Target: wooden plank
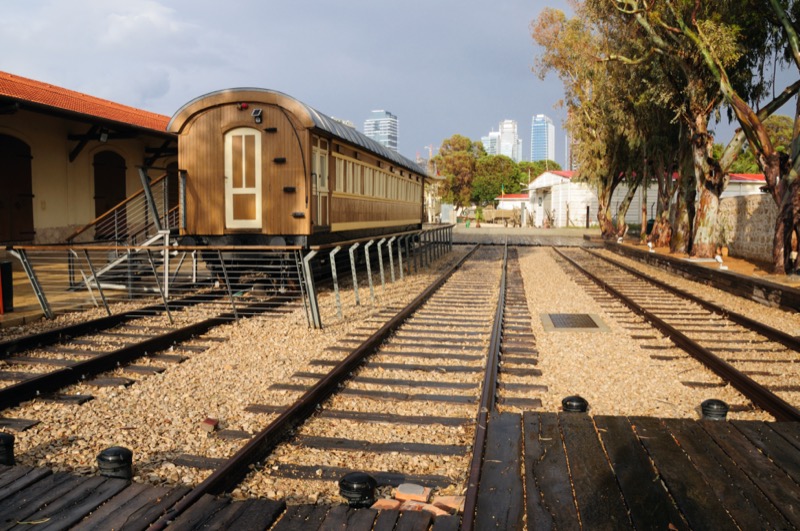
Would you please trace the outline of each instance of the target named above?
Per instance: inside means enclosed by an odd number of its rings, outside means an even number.
[[[383,510],[378,512],[377,518],[375,521],[373,531],[394,531],[396,523],[400,515],[400,512],[396,510]]]
[[[92,480],[89,478],[83,478],[65,473],[58,473],[46,477],[0,502],[0,514],[5,519],[0,523],[7,527],[10,522],[25,521],[40,509],[68,494],[74,490],[80,488],[81,483]]]
[[[800,450],[772,429],[768,423],[753,421],[735,421],[731,423],[748,438],[757,448],[796,482],[800,485]]]
[[[345,475],[354,471],[353,469],[342,467],[303,465],[285,463],[273,468],[271,473],[276,476],[294,479],[308,479],[328,481],[337,481]],[[412,483],[435,487],[444,488],[454,485],[454,481],[448,476],[428,474],[420,475],[378,471],[362,471],[375,478],[379,485],[389,485],[395,487],[403,483]]]
[[[102,377],[100,378],[94,378],[86,382],[86,384],[91,386],[98,387],[128,387],[136,382],[135,380],[127,378],[121,377]]]
[[[663,421],[666,427],[716,494],[719,500],[724,500],[726,508],[741,529],[784,529],[789,527],[788,522],[765,496],[696,421],[685,419],[672,419]]]
[[[502,366],[499,370],[500,375],[504,374],[522,377],[538,377],[542,375],[542,371],[540,369],[532,368],[521,368]]]
[[[256,499],[249,499],[242,501],[232,501],[215,513],[201,525],[202,529],[209,531],[225,531],[234,529],[238,531],[261,531],[268,527],[285,509],[285,503],[270,500]]]
[[[429,380],[396,379],[386,378],[366,377],[358,375],[351,380],[356,383],[362,384],[381,385],[391,387],[420,387],[469,390],[478,388],[478,383],[466,382],[452,382]],[[300,371],[293,374],[292,378],[304,378],[317,380],[327,375],[317,373]]]
[[[123,367],[123,371],[129,373],[145,375],[150,375],[163,373],[166,369],[163,367],[158,366],[140,365],[127,365]]]
[[[521,472],[522,448],[521,416],[517,414],[492,412],[489,417],[485,451],[478,490],[475,519],[475,529],[521,529],[524,514],[524,501],[523,482]]]
[[[371,531],[378,513],[378,510],[364,508],[364,509],[351,509],[348,512],[347,531]]]
[[[800,449],[800,422],[773,422],[769,425],[774,431],[783,437],[797,448]]]
[[[253,438],[250,432],[242,430],[234,430],[228,429],[226,430],[220,430],[216,432],[216,436],[222,439],[231,440],[241,440]]]
[[[349,507],[346,505],[337,505],[332,507],[326,516],[325,520],[322,523],[318,531],[343,531],[347,529]]]
[[[192,531],[200,528],[205,527],[206,522],[211,522],[216,514],[218,513],[229,504],[229,500],[220,498],[209,494],[204,494],[201,498],[194,503],[186,510],[175,518],[169,525],[170,531]]]
[[[517,383],[499,382],[498,386],[501,390],[516,391],[530,391],[547,392],[549,388],[545,385],[522,383]]]
[[[410,351],[402,351],[387,349],[380,349],[380,355],[384,356],[388,356],[412,358],[437,359],[443,359],[463,361],[475,361],[483,359],[484,355],[472,354],[465,354],[453,352],[432,352]]]
[[[543,407],[541,399],[536,398],[514,397],[502,396],[498,403],[506,406],[519,408],[522,409],[534,409]]]
[[[272,531],[304,531],[318,529],[328,512],[328,507],[324,505],[298,505],[289,507],[282,517],[272,529]]]
[[[375,362],[369,362],[365,365],[370,368],[387,370],[423,372],[452,373],[461,373],[476,374],[484,370],[480,367],[460,366],[447,366],[445,367],[433,365],[409,364],[397,363]],[[340,362],[329,360],[316,360],[311,360],[310,365],[334,366]]]
[[[459,516],[453,515],[442,515],[435,518],[431,531],[457,531],[460,529],[461,519]]]
[[[438,424],[448,426],[461,426],[472,422],[472,420],[462,417],[426,416],[399,415],[383,413],[376,413],[353,411],[324,409],[319,415],[320,418],[327,418],[341,420],[347,420],[365,423],[409,424],[414,425],[421,425]]]
[[[375,400],[425,401],[464,404],[473,404],[478,399],[474,396],[469,396],[449,394],[418,393],[414,394],[398,392],[345,388],[340,391],[339,395],[354,396]],[[276,389],[294,391],[304,391],[308,389],[308,386],[296,384],[273,384],[269,389]]]
[[[44,523],[36,526],[37,530],[50,531],[66,529],[81,521],[87,514],[126,488],[130,482],[126,480],[111,478],[105,478],[101,476],[90,478],[51,502],[26,518],[30,521],[43,521]]]
[[[765,456],[737,430],[729,422],[708,421],[701,423],[703,427],[759,488],[793,526],[800,527],[800,490],[784,471],[779,468]]]
[[[402,511],[396,523],[395,531],[427,531],[431,523],[432,518],[432,514],[425,511]]]
[[[0,381],[20,381],[28,379],[37,376],[37,373],[28,372],[12,371],[0,371]]]
[[[588,415],[579,413],[562,413],[559,417],[568,458],[571,477],[582,525],[585,529],[627,529],[632,527],[622,496],[611,468],[599,440],[592,420]]]
[[[500,358],[503,363],[507,363],[521,365],[538,365],[538,358],[534,357],[526,357],[514,355],[501,354]]]
[[[78,524],[72,531],[105,531],[111,529],[129,531],[144,531],[178,501],[186,495],[190,489],[183,487],[169,489],[162,487],[152,487],[145,485],[131,497],[125,492],[139,484],[133,484],[95,511],[86,519]]]
[[[17,467],[9,467],[0,478],[0,501],[1,501],[52,474],[51,469],[16,466]]]
[[[40,364],[68,367],[73,365],[78,362],[73,360],[48,358],[42,358],[27,356],[12,356],[14,357],[5,358],[4,361],[9,364],[29,364],[33,365]]]
[[[211,458],[200,456],[196,456],[188,454],[181,454],[170,460],[170,462],[177,466],[183,466],[201,469],[208,469],[213,470],[217,468],[227,461],[226,459],[218,458]]]
[[[309,436],[299,436],[293,441],[295,445],[318,449],[356,451],[383,453],[397,452],[402,453],[438,455],[465,455],[467,451],[466,445],[445,445],[430,443],[391,442],[387,443],[376,443],[366,440],[359,440],[329,437]]]
[[[48,394],[41,397],[42,400],[46,402],[67,404],[70,405],[81,405],[95,398],[91,395],[80,395],[58,394]]]
[[[524,412],[523,417],[523,424],[525,455],[526,505],[528,528],[532,530],[545,529],[572,529],[578,527],[578,518],[573,499],[572,487],[569,478],[569,473],[556,414],[549,413],[543,414]]]
[[[630,419],[641,442],[645,447],[667,488],[690,527],[697,529],[726,529],[735,527],[735,523],[719,501],[713,490],[681,448],[675,441],[659,419],[643,417],[635,417]]]
[[[650,460],[633,431],[628,419],[624,417],[596,416],[594,420],[625,500],[634,527],[641,529],[653,528],[664,529],[688,529],[687,525],[678,511],[668,493],[658,479],[658,473],[652,466]]]

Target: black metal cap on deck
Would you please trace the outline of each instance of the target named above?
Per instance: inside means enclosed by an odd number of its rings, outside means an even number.
[[[97,459],[100,475],[105,477],[127,479],[132,479],[133,475],[132,468],[132,451],[124,447],[114,446],[106,449],[98,454]]]
[[[15,440],[14,435],[6,433],[0,432],[0,465],[4,465],[11,466],[15,465],[14,450],[14,444]]]
[[[583,413],[587,411],[588,407],[588,401],[580,396],[578,395],[575,395],[566,397],[562,401],[562,407],[563,411],[568,412],[578,412]]]
[[[352,472],[342,477],[339,482],[340,492],[341,496],[348,500],[349,505],[356,508],[363,507],[370,507],[375,501],[375,490],[377,483],[373,477],[365,473],[359,472]]]
[[[701,410],[704,418],[711,420],[725,420],[729,408],[728,404],[721,400],[717,399],[709,399],[702,402],[701,406]]]

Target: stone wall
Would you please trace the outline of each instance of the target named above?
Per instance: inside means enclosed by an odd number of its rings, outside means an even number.
[[[778,208],[770,195],[766,194],[722,198],[720,206],[719,219],[723,241],[727,241],[730,256],[768,262],[772,262],[772,251],[775,222],[778,212]]]

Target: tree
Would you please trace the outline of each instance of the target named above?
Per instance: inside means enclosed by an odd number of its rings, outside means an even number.
[[[473,184],[472,201],[480,205],[488,205],[502,193],[518,193],[521,188],[520,181],[522,177],[517,163],[507,156],[501,155],[488,155],[476,160],[476,172]]]
[[[479,157],[485,155],[485,150],[480,142],[473,142],[466,137],[457,134],[444,140],[437,155],[433,157],[433,162],[437,172],[446,178],[439,190],[444,201],[452,203],[459,208],[469,205],[472,199],[472,189],[475,172],[476,163]]]
[[[554,161],[550,160],[542,160],[538,161],[523,161],[518,164],[522,182],[530,183],[536,178],[547,171],[558,171],[562,169],[560,165]]]

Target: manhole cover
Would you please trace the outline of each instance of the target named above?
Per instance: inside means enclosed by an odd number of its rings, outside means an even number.
[[[555,328],[597,328],[598,326],[589,314],[548,314],[552,323]]]
[[[541,315],[543,327],[547,331],[556,331],[561,330],[566,331],[570,330],[585,331],[608,331],[608,328],[597,315],[587,314],[550,313]]]

